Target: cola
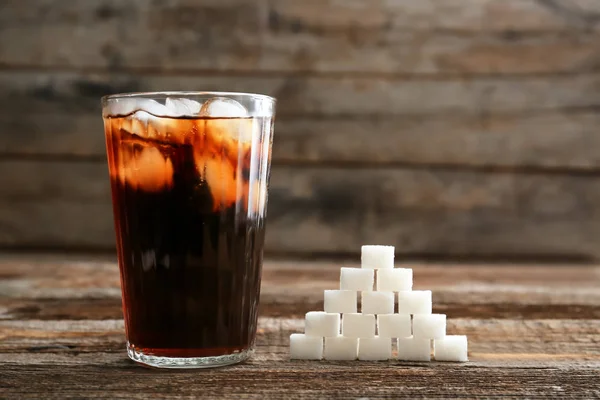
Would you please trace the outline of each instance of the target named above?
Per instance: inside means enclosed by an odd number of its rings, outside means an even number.
[[[195,116],[157,116],[145,111],[136,110],[126,115],[105,115],[105,128],[121,280],[126,333],[130,354],[168,358],[195,358],[218,357],[242,353],[252,348],[255,339],[265,227],[266,196],[270,165],[272,116],[231,117]]]

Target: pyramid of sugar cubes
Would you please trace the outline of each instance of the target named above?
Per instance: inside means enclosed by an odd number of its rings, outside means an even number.
[[[428,290],[413,290],[413,270],[406,268],[394,268],[394,246],[367,245],[361,248],[361,268],[341,268],[339,290],[324,290],[324,311],[307,312],[305,320],[305,333],[290,335],[290,359],[321,360],[384,360],[395,359],[407,361],[430,361],[432,352],[436,361],[467,362],[467,336],[446,335],[446,314],[432,314],[432,293]],[[362,307],[358,313],[358,296]],[[397,348],[397,355],[393,357],[393,347]]]

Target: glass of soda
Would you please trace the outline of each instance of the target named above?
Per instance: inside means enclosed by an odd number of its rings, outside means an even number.
[[[252,354],[257,328],[257,310],[259,298],[275,104],[275,98],[255,94],[208,92],[155,92],[110,95],[102,99],[103,113],[116,234],[128,355],[134,361],[155,367],[176,368],[197,368],[222,366],[243,361]]]

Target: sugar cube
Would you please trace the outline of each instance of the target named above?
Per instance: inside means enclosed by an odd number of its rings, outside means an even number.
[[[446,314],[413,314],[413,337],[421,339],[440,339],[446,336]]]
[[[432,314],[432,294],[430,290],[425,290],[423,291],[402,291],[398,292],[398,314]]]
[[[323,353],[323,338],[319,337],[313,337],[302,334],[290,334],[290,358],[293,359],[316,360],[322,359]]]
[[[419,339],[412,337],[397,339],[398,357],[399,360],[412,361],[431,361],[431,341],[428,339]]]
[[[395,249],[394,246],[366,245],[361,247],[361,267],[371,269],[390,269],[394,268],[394,253]]]
[[[337,337],[325,337],[324,358],[328,360],[355,360],[358,356],[358,351],[359,339],[357,338],[339,336]]]
[[[413,270],[408,268],[395,268],[393,269],[381,269],[377,271],[377,291],[411,291],[413,284]]]
[[[341,268],[340,283],[340,289],[344,290],[367,291],[372,291],[374,286],[374,270],[369,269],[355,268]]]
[[[361,308],[361,312],[367,314],[390,314],[394,313],[394,292],[363,292],[362,295]]]
[[[445,361],[464,362],[468,361],[468,345],[467,336],[457,335],[450,335],[434,341],[434,357],[436,361]]]
[[[386,360],[391,359],[392,349],[392,344],[390,338],[376,336],[372,338],[363,338],[359,339],[359,345],[358,356],[359,360],[369,360],[373,361],[382,360]]]
[[[375,316],[371,314],[348,313],[343,315],[342,322],[342,335],[346,337],[357,338],[371,338],[375,336],[376,324]]]
[[[305,319],[305,333],[307,336],[328,337],[337,337],[340,333],[340,314],[336,313],[316,312],[307,312]]]
[[[349,290],[324,290],[324,311],[328,313],[357,313],[357,292]]]
[[[377,334],[381,337],[394,338],[411,337],[411,318],[409,314],[381,314],[377,316],[377,324],[378,330]]]

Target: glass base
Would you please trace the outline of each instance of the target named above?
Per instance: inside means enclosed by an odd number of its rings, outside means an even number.
[[[159,368],[183,369],[202,368],[212,368],[230,365],[242,362],[249,358],[254,353],[253,349],[249,349],[236,353],[227,355],[206,357],[196,357],[180,358],[149,355],[144,353],[128,342],[127,343],[127,351],[129,358],[136,362],[149,366]]]

